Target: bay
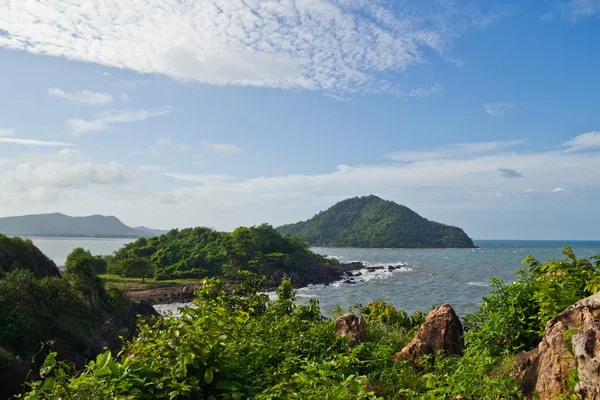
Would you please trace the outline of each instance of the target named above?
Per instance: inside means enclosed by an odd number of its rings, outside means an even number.
[[[57,266],[64,266],[68,254],[74,249],[80,247],[91,252],[94,255],[108,255],[119,249],[125,245],[136,240],[128,238],[77,238],[47,237],[28,237],[43,253],[55,262]]]
[[[564,257],[561,253],[564,244],[570,244],[579,258],[600,254],[600,241],[509,241],[477,240],[478,249],[367,249],[345,248],[312,248],[317,253],[338,258],[341,262],[361,261],[370,266],[383,266],[405,264],[405,268],[392,271],[382,270],[355,278],[359,283],[351,285],[340,282],[327,286],[319,285],[298,290],[297,301],[303,305],[313,298],[319,300],[323,313],[329,316],[336,305],[347,311],[351,306],[381,299],[409,312],[428,311],[431,307],[444,303],[451,303],[460,316],[475,311],[482,302],[482,297],[490,293],[489,282],[494,275],[508,282],[517,278],[514,272],[523,267],[520,262],[530,253],[540,261]],[[111,254],[134,239],[78,238],[45,238],[31,237],[32,242],[59,265],[64,265],[67,256],[75,247],[81,247],[97,255]]]

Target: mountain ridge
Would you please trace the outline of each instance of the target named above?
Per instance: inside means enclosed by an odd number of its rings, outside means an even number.
[[[97,214],[86,216],[70,216],[56,212],[55,213],[35,214],[0,218],[0,233],[10,236],[29,236],[52,237],[93,237],[134,238],[152,236],[158,235],[161,231],[143,227],[144,229],[130,227],[126,225],[115,216],[105,216]]]
[[[387,248],[472,248],[476,247],[466,233],[460,228],[428,220],[407,207],[375,196],[367,196],[350,198],[337,203],[325,211],[321,211],[310,219],[292,224],[283,225],[277,228],[280,233],[298,236],[313,246],[338,247]]]

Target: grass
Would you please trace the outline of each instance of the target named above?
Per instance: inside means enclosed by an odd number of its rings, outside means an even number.
[[[142,278],[133,278],[123,277],[116,275],[104,274],[99,276],[108,284],[110,284],[124,291],[151,289],[166,287],[183,286],[193,284],[199,284],[201,280],[199,279],[183,279],[165,280],[157,281],[153,279],[146,279],[143,282]]]

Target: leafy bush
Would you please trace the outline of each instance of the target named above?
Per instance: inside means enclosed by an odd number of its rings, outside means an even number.
[[[528,257],[529,268],[520,271],[516,283],[506,284],[496,278],[492,282],[493,289],[478,312],[466,318],[465,350],[461,356],[443,357],[437,355],[425,356],[418,369],[407,362],[392,363],[391,359],[413,336],[425,316],[420,312],[411,316],[381,301],[358,307],[368,322],[367,339],[349,350],[347,339],[334,336],[333,320],[322,317],[317,301],[313,299],[306,307],[295,304],[295,294],[289,281],[283,282],[274,301],[257,292],[262,276],[249,270],[239,275],[238,287],[226,290],[220,280],[204,279],[193,308],[184,309],[181,318],[161,319],[152,324],[145,323],[140,326],[139,336],[127,345],[119,360],[106,353],[88,365],[84,372],[67,377],[68,367],[55,361],[53,354],[47,364],[46,381],[35,383],[26,399],[49,398],[91,399],[102,398],[124,399],[137,398],[278,399],[285,398],[308,399],[521,399],[519,384],[511,374],[513,352],[535,346],[539,340],[542,327],[552,313],[597,290],[598,258],[592,261],[576,259],[569,248],[565,248],[566,260],[551,260],[544,265]]]
[[[7,350],[26,359],[39,351],[40,343],[51,341],[59,348],[71,350],[80,349],[86,346],[94,329],[111,313],[123,313],[130,305],[123,292],[111,287],[106,288],[101,279],[97,277],[92,263],[98,260],[81,249],[77,249],[68,256],[67,270],[62,277],[49,276],[40,279],[32,272],[37,267],[29,265],[14,270],[0,279],[0,345]]]

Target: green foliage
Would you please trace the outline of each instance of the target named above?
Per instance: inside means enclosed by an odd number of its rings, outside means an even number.
[[[236,287],[225,290],[223,282],[213,279],[205,279],[197,293],[195,308],[184,308],[181,318],[169,318],[141,324],[137,337],[125,347],[118,360],[106,352],[81,373],[72,375],[67,365],[58,363],[53,354],[43,366],[45,380],[34,384],[26,399],[49,398],[92,399],[175,399],[194,398],[217,399],[467,399],[521,399],[519,384],[512,375],[514,352],[536,346],[549,313],[560,311],[591,292],[590,282],[597,278],[598,261],[579,260],[565,247],[567,259],[540,264],[531,258],[526,260],[530,267],[520,272],[516,283],[506,284],[496,278],[492,282],[493,289],[478,312],[467,317],[466,349],[461,356],[445,357],[440,354],[425,356],[417,369],[407,362],[392,363],[392,357],[406,345],[424,319],[424,313],[410,315],[380,300],[358,308],[368,323],[367,339],[349,350],[347,338],[334,337],[333,320],[322,317],[317,301],[313,299],[307,306],[295,305],[295,294],[289,281],[284,280],[273,301],[257,291],[263,278],[255,272],[242,271]],[[576,372],[568,380],[573,388],[576,383]],[[574,398],[570,391],[560,398]]]
[[[18,237],[11,238],[4,235],[0,234],[0,278],[5,275],[13,271],[24,269],[29,271],[34,274],[37,278],[41,278],[51,276],[60,276],[59,271],[55,264],[49,259],[29,240],[25,240]]]
[[[24,358],[29,358],[38,351],[41,343],[52,341],[62,348],[73,350],[86,346],[94,329],[109,313],[123,313],[129,304],[122,291],[111,288],[106,288],[95,272],[94,265],[100,264],[98,259],[82,249],[76,249],[68,256],[67,269],[63,276],[48,276],[40,278],[31,270],[36,270],[35,266],[31,268],[24,267],[13,270],[0,279],[0,345],[7,350]],[[26,250],[41,254],[37,248],[29,249],[29,243]],[[36,258],[44,263],[44,256]]]
[[[577,259],[569,246],[565,246],[563,253],[567,257],[563,260],[550,260],[546,263],[541,263],[529,256],[522,262],[530,267],[518,272],[519,278],[513,283],[506,285],[501,280],[494,278],[491,285],[494,289],[477,312],[464,318],[466,327],[470,332],[466,335],[467,344],[489,346],[495,356],[507,351],[512,353],[525,349],[529,349],[537,345],[543,335],[546,323],[554,316],[579,300],[598,291],[598,287],[591,283],[600,280],[600,258],[592,257],[593,262],[587,259]]]
[[[378,197],[372,195],[348,199],[338,203],[329,209],[316,215],[308,221],[282,226],[276,229],[283,234],[297,236],[314,246],[368,247],[377,248],[474,248],[472,240],[459,228],[427,220],[408,208],[390,201],[383,200]]]
[[[95,274],[105,274],[107,271],[107,260],[102,256],[93,256],[89,250],[87,251],[82,248],[76,248],[67,256],[66,263],[66,267],[67,271],[71,272],[76,270],[89,269]]]
[[[240,227],[230,233],[217,232],[208,228],[193,228],[181,230],[173,230],[162,236],[151,238],[141,238],[119,250],[110,260],[109,271],[114,274],[131,277],[153,277],[159,280],[170,279],[216,277],[224,276],[230,279],[238,279],[241,271],[247,271],[257,275],[269,277],[274,274],[302,274],[315,264],[326,265],[331,262],[311,252],[306,243],[296,237],[282,236],[269,225],[264,224],[256,227]]]

